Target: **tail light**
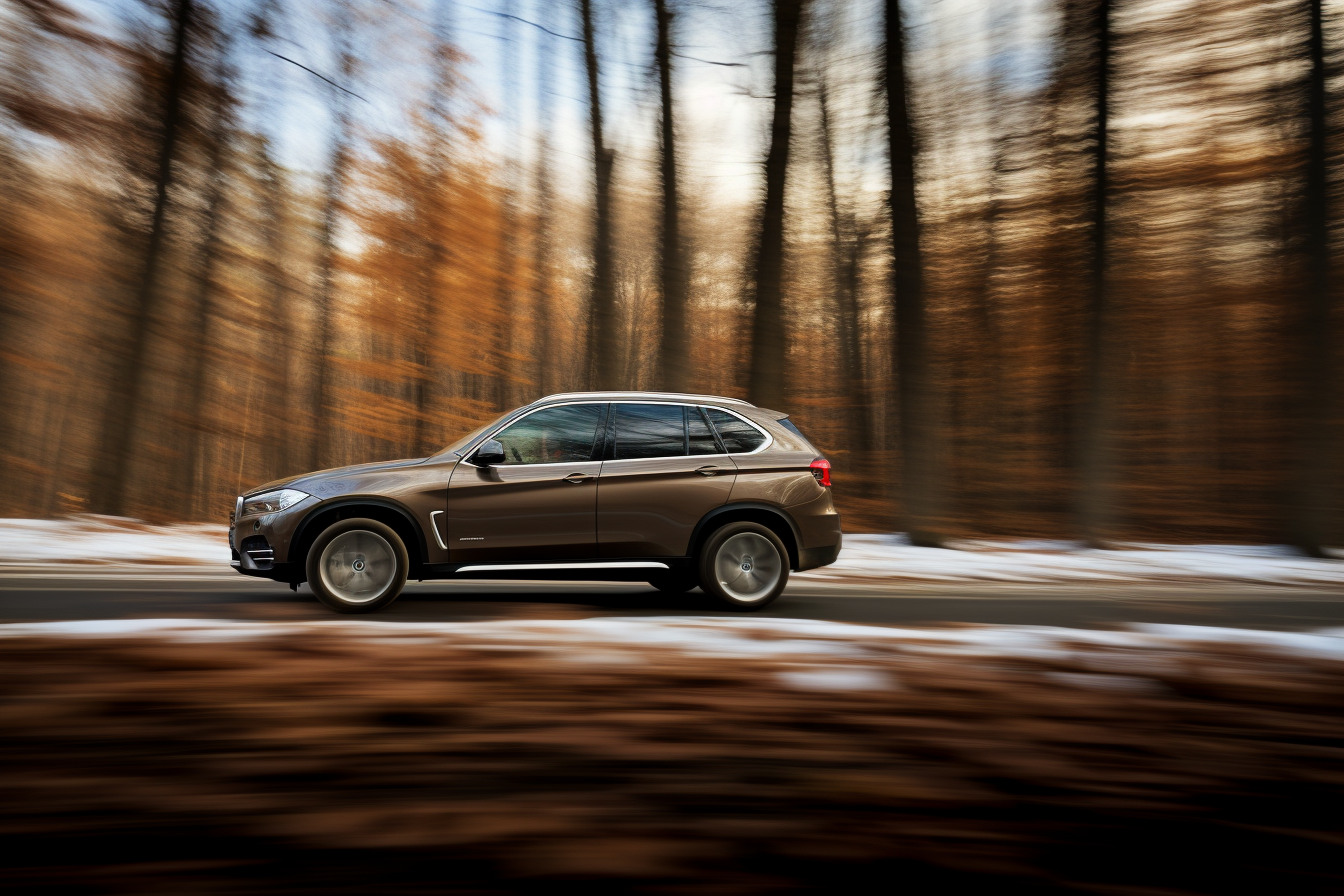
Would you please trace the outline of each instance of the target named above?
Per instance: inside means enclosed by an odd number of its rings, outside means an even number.
[[[832,487],[831,474],[831,464],[826,458],[817,458],[810,463],[810,471],[819,484],[824,487]]]

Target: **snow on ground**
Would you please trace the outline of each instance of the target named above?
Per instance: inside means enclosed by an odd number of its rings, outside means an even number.
[[[846,534],[839,561],[831,566],[796,574],[795,578],[806,581],[895,582],[1110,583],[1130,582],[1203,583],[1266,583],[1296,585],[1344,585],[1344,561],[1306,559],[1284,545],[1191,545],[1129,544],[1122,550],[1091,550],[1071,542],[1029,541],[965,541],[952,543],[955,550],[915,547],[902,535]]]
[[[847,535],[837,564],[794,575],[799,582],[908,583],[955,583],[1088,584],[1139,582],[1179,584],[1228,583],[1344,586],[1344,561],[1304,559],[1285,546],[1131,544],[1120,550],[1090,550],[1068,541],[962,541],[952,550],[913,547],[903,535]],[[141,568],[147,565],[191,566],[228,571],[227,528],[216,524],[186,524],[155,526],[131,520],[86,515],[57,520],[0,519],[0,567],[79,564]]]
[[[543,651],[557,660],[590,664],[640,663],[656,653],[702,658],[785,661],[792,667],[780,677],[787,686],[811,690],[865,690],[899,686],[884,670],[882,660],[903,655],[910,658],[1018,658],[1075,665],[1134,682],[1159,672],[1173,660],[1191,653],[1243,648],[1290,657],[1344,661],[1344,628],[1305,633],[1234,629],[1204,626],[1137,624],[1120,631],[1018,626],[983,626],[943,629],[906,629],[812,620],[705,617],[603,617],[567,620],[513,620],[461,623],[393,623],[368,620],[341,620],[277,623],[190,619],[134,619],[2,624],[0,637],[123,638],[150,637],[182,642],[220,642],[329,635],[405,646],[438,643],[450,648]],[[1088,685],[1076,675],[1065,683]],[[1100,666],[1088,658],[1109,657]]]
[[[0,566],[84,563],[141,565],[146,564],[193,564],[228,566],[230,559],[226,526],[205,523],[156,526],[128,519],[90,515],[80,515],[57,520],[0,519]]]

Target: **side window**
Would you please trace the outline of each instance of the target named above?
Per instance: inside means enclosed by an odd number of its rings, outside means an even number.
[[[503,445],[506,464],[544,464],[589,461],[592,457],[596,428],[602,416],[603,404],[581,404],[548,408],[533,413],[509,426],[494,437]]]
[[[689,438],[690,455],[711,455],[721,453],[714,436],[704,418],[700,408],[686,408]]]
[[[739,418],[720,409],[706,408],[707,413],[724,444],[727,453],[748,453],[764,444],[766,437],[758,430]]]
[[[614,459],[618,460],[678,456],[686,455],[685,436],[686,432],[682,407],[674,405],[616,404]]]

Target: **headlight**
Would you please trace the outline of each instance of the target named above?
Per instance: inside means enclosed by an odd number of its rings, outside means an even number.
[[[243,499],[240,515],[244,516],[257,513],[274,513],[284,510],[309,496],[307,493],[294,489],[282,489]]]

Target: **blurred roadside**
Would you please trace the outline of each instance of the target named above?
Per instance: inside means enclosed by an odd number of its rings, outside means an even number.
[[[985,584],[1248,584],[1344,587],[1344,563],[1306,558],[1284,545],[1172,545],[1135,543],[1120,550],[1092,550],[1077,542],[1032,540],[967,540],[950,543],[955,551],[913,546],[903,535],[848,534],[836,564],[793,576],[797,583],[894,584],[898,583]],[[126,568],[167,576],[198,575],[207,570],[230,573],[226,526],[202,523],[155,525],[121,518],[81,515],[57,520],[0,519],[0,576],[19,569]]]
[[[987,627],[923,632],[790,619],[590,619],[406,627],[373,621],[261,624],[172,619],[0,626],[0,717],[7,761],[0,764],[0,885],[23,892],[541,892],[576,881],[597,892],[866,891],[874,879],[899,879],[918,891],[1167,893],[1340,892],[1344,854],[1339,749],[1344,740],[1344,639],[1338,632],[1307,635],[1159,625],[1121,633]]]

